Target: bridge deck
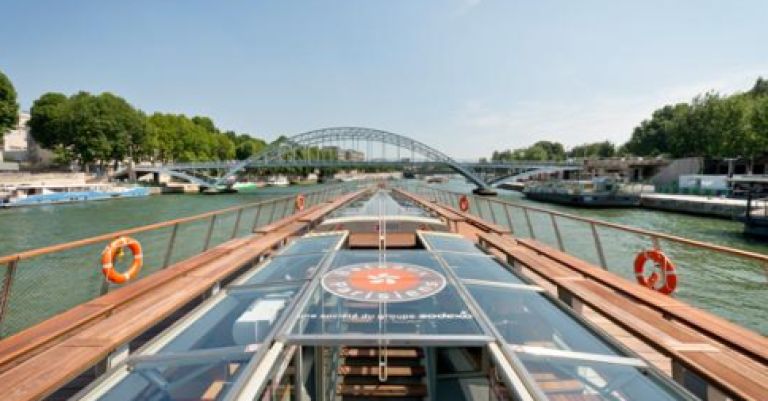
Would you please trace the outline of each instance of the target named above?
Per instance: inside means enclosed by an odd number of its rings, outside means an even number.
[[[492,224],[472,215],[415,195],[399,191],[411,199],[438,214],[444,211],[451,216],[461,215],[464,220],[457,225],[457,232],[476,241],[483,247],[503,259],[548,290],[600,329],[611,334],[626,347],[634,351],[704,399],[712,400],[737,399],[763,401],[768,391],[768,339],[758,334],[673,298],[630,282],[612,273],[534,240],[520,239],[494,229]],[[709,385],[697,386],[695,377],[704,379]]]
[[[208,293],[222,281],[250,267],[260,258],[267,255],[290,237],[303,234],[317,220],[361,195],[363,190],[341,196],[329,203],[317,205],[272,224],[272,230],[265,234],[257,234],[229,241],[201,254],[171,266],[164,270],[65,312],[0,342],[0,393],[5,401],[39,400],[48,396],[90,368],[109,357],[112,352],[129,343],[173,315],[177,311]]]

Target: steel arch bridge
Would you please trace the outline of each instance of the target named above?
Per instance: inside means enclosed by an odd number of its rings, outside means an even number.
[[[216,187],[226,186],[241,171],[249,167],[289,166],[337,166],[366,164],[371,165],[402,165],[422,163],[442,164],[457,172],[473,183],[481,190],[493,192],[486,182],[470,170],[443,153],[417,140],[383,130],[359,127],[336,127],[315,130],[299,134],[274,143],[250,158],[232,166],[212,184]],[[340,150],[342,145],[359,150],[361,144],[368,150],[365,154],[366,160],[323,160],[323,154],[320,150],[335,147]],[[386,161],[387,147],[393,148],[397,155],[394,161]],[[382,153],[379,157],[374,158],[371,151],[375,145],[380,145]],[[406,151],[407,158],[401,158],[402,151]],[[417,156],[423,157],[422,161],[417,161]]]

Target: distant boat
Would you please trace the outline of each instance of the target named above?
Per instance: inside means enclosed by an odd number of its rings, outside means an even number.
[[[254,182],[250,181],[243,181],[241,182],[237,182],[232,185],[232,188],[238,191],[247,190],[252,190],[264,187],[267,185],[265,181],[258,181]]]
[[[271,186],[283,187],[291,185],[287,177],[282,175],[280,176],[273,176],[268,179],[267,183],[270,187]]]
[[[87,201],[123,198],[141,197],[151,195],[148,187],[125,187],[108,184],[79,184],[77,185],[19,185],[0,189],[5,195],[1,200],[0,207],[12,207],[56,204]]]
[[[529,199],[573,206],[592,207],[634,207],[640,205],[640,195],[636,193],[630,193],[622,190],[622,185],[613,179],[605,177],[599,177],[591,180],[569,181],[549,181],[541,182],[529,181],[523,189],[524,196]]]
[[[441,176],[431,176],[426,178],[427,183],[444,183],[448,181],[449,180],[445,177]]]

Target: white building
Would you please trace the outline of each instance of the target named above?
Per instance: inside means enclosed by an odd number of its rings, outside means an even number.
[[[16,127],[4,135],[1,160],[3,159],[7,162],[15,162],[27,164],[38,164],[42,162],[49,162],[52,158],[52,153],[39,147],[32,138],[27,122],[30,120],[30,113],[21,112],[19,116],[19,121]]]

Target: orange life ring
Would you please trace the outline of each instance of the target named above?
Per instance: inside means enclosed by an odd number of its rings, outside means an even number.
[[[142,249],[140,243],[134,239],[129,237],[124,236],[116,239],[107,245],[102,254],[101,260],[102,266],[102,272],[107,280],[113,283],[119,284],[124,283],[136,277],[140,271],[143,264],[143,258]],[[117,272],[114,267],[115,259],[122,254],[122,250],[125,246],[130,249],[133,255],[133,262],[127,271],[123,273]]]
[[[302,194],[297,195],[297,196],[295,200],[295,207],[297,211],[303,211],[305,207],[305,196]]]
[[[676,268],[669,258],[660,250],[654,249],[640,252],[636,257],[634,264],[634,270],[637,282],[641,285],[655,290],[665,294],[670,294],[676,290],[677,281]],[[646,278],[644,266],[648,260],[651,260],[660,271],[661,273],[654,271]],[[661,277],[663,279],[660,286],[656,285]]]
[[[462,195],[459,200],[459,207],[462,212],[466,212],[469,210],[470,204],[469,206],[469,201],[466,195]]]

